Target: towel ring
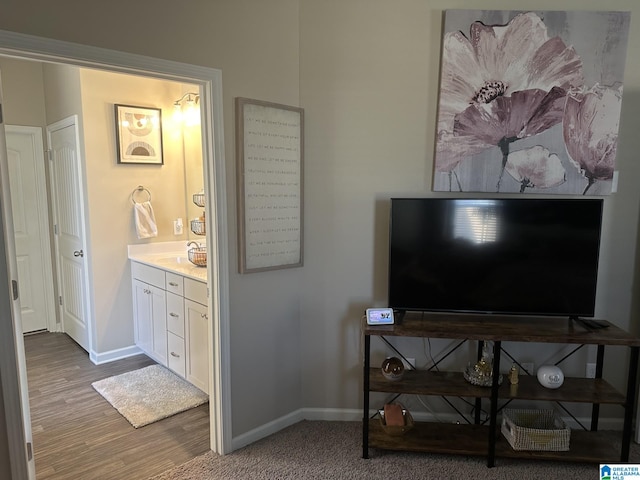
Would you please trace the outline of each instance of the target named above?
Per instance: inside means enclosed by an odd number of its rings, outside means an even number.
[[[134,205],[137,203],[134,197],[137,192],[145,192],[149,196],[148,197],[147,201],[151,201],[151,194],[149,190],[141,185],[140,185],[134,189],[131,194],[131,200]]]

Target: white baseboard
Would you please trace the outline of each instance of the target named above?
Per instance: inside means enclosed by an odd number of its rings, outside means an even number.
[[[232,451],[234,451],[277,432],[304,419],[303,410],[300,409],[263,425],[238,436],[232,439]]]
[[[90,352],[89,357],[92,362],[97,365],[107,363],[129,357],[145,353],[138,347],[132,344],[132,346],[126,347],[119,349],[112,350],[107,352],[99,353],[92,351]]]
[[[357,409],[302,408],[238,436],[232,439],[232,451],[236,450],[275,433],[302,420],[321,421],[362,421],[362,409]],[[607,430],[622,431],[622,419],[614,418],[599,418],[599,430]],[[438,415],[438,421],[455,423],[461,419],[455,414],[445,413]],[[421,412],[411,413],[416,421],[434,421],[433,415]],[[563,418],[566,424],[572,429],[581,429],[580,425],[570,417]],[[591,417],[577,419],[584,425],[589,428]],[[370,415],[376,414],[375,410],[371,410]]]

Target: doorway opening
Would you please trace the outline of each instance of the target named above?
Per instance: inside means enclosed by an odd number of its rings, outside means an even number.
[[[207,201],[207,210],[215,214],[208,216],[210,234],[206,239],[209,256],[208,276],[210,297],[209,316],[213,321],[209,340],[209,363],[212,367],[210,375],[211,394],[210,411],[211,435],[210,444],[213,451],[224,454],[231,451],[230,403],[228,358],[229,354],[228,255],[226,220],[226,192],[225,185],[221,74],[218,70],[85,46],[8,32],[0,31],[0,55],[14,58],[70,65],[118,73],[123,73],[194,84],[199,87],[202,124],[201,128],[204,165],[204,185]],[[23,365],[18,367],[22,381],[27,381]],[[4,393],[19,396],[20,391]],[[22,415],[19,408],[12,413]],[[26,402],[22,399],[23,409]]]

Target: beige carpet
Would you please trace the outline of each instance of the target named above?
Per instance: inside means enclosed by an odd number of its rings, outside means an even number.
[[[138,428],[198,406],[208,401],[208,395],[161,365],[152,365],[144,368],[108,378],[92,383],[93,388],[99,393],[121,414],[131,423],[133,427]]]
[[[210,452],[153,478],[153,480],[273,480],[297,479],[328,480],[407,480],[439,479],[472,480],[488,479],[511,480],[551,479],[579,480],[600,478],[597,464],[583,464],[497,458],[495,468],[488,468],[484,457],[455,456],[382,451],[371,449],[369,459],[362,459],[362,435],[360,422],[302,421],[275,434],[228,455],[222,456]],[[640,463],[640,450],[638,444],[632,443],[631,462]],[[621,432],[600,432],[611,437],[611,444],[620,445]]]

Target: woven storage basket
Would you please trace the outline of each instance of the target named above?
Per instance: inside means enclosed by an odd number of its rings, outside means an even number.
[[[202,267],[207,267],[207,252],[206,247],[193,247],[188,250],[188,258],[190,262],[197,266]]]
[[[560,417],[552,410],[524,410],[504,409],[502,413],[503,416],[501,430],[506,439],[514,450],[543,451],[569,451],[570,429]]]
[[[190,221],[191,229],[192,232],[198,235],[205,235],[206,233],[206,225],[204,220],[200,219],[194,219]]]

